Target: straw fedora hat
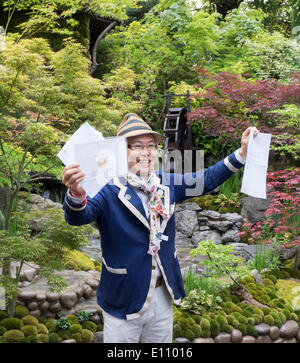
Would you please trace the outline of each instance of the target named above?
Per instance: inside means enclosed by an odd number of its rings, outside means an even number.
[[[154,138],[156,143],[162,141],[163,137],[163,136],[156,132],[152,130],[150,126],[136,114],[134,113],[129,113],[124,116],[123,120],[119,126],[116,136],[122,136],[127,138],[130,137],[142,135],[149,134],[153,135]]]

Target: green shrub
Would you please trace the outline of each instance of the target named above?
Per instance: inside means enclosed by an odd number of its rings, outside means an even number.
[[[37,335],[38,331],[36,327],[32,325],[25,325],[25,326],[21,328],[21,330],[23,333],[25,337],[27,337],[33,335]]]
[[[79,324],[79,320],[77,316],[70,314],[69,314],[65,316],[68,321],[72,324]]]
[[[37,335],[30,335],[26,337],[25,337],[24,341],[23,339],[24,343],[38,343],[38,340]]]
[[[38,333],[37,338],[38,343],[47,343],[49,342],[49,338],[48,335],[44,334],[39,334]]]
[[[0,327],[0,336],[4,334],[7,330],[5,327],[1,326]]]
[[[24,339],[24,335],[22,331],[21,330],[11,329],[13,330],[8,330],[8,331],[4,333],[3,338],[5,343],[17,343]]]
[[[24,316],[29,315],[29,311],[27,307],[22,305],[17,305],[15,309],[15,317],[21,319],[24,317]]]
[[[0,321],[4,320],[3,319],[8,317],[7,313],[4,311],[0,310]]]
[[[274,326],[274,319],[271,315],[267,315],[265,316],[264,317],[264,321],[263,319],[264,323],[265,323],[272,326],[273,324]]]
[[[81,325],[79,324],[74,324],[70,326],[69,329],[68,329],[71,335],[77,333],[82,333],[82,329],[83,329]]]
[[[220,325],[216,319],[212,319],[210,322],[210,327],[211,325],[210,331],[211,329],[211,334],[213,337],[217,336],[220,332]]]
[[[205,330],[210,330],[211,326],[210,328],[210,321],[208,319],[204,318],[202,318],[200,322],[200,327],[202,331]]]
[[[0,322],[0,326],[6,327],[5,328],[8,330],[20,330],[23,326],[22,320],[21,320],[17,318],[5,318]]]
[[[49,332],[49,333],[53,333],[58,331],[58,328],[59,330],[57,323],[53,320],[55,319],[49,319],[47,323],[45,324]]]
[[[36,317],[29,315],[27,315],[22,318],[22,321],[25,326],[26,325],[32,325],[37,327],[39,323],[38,319]]]
[[[57,333],[50,333],[48,337],[49,344],[50,343],[60,343],[62,339],[61,338]]]
[[[92,343],[94,339],[94,335],[92,331],[88,329],[83,329],[82,332],[82,342],[85,343]]]
[[[49,332],[49,331],[45,324],[39,323],[37,327],[38,333],[41,334],[46,334],[46,336]]]
[[[85,321],[82,323],[82,327],[85,329],[87,329],[93,332],[96,332],[97,328],[97,326],[94,322],[90,321]],[[194,325],[194,321],[193,319],[193,323]]]
[[[82,343],[82,334],[78,332],[78,333],[71,334],[73,335],[71,337],[76,340],[77,343]]]

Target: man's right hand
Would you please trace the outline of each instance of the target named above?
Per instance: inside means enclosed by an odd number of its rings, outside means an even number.
[[[71,193],[79,195],[83,193],[84,191],[82,187],[81,187],[79,183],[84,180],[85,174],[80,170],[79,166],[81,165],[77,164],[70,164],[63,169],[62,176],[62,183],[68,187]]]

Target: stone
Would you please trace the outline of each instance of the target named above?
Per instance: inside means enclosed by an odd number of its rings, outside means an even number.
[[[53,303],[49,306],[49,311],[55,313],[56,313],[61,310],[61,306],[60,302],[57,301]]]
[[[19,299],[20,297],[20,299],[25,301],[29,301],[33,300],[36,296],[36,292],[31,290],[25,290],[21,292],[18,296]]]
[[[197,203],[193,202],[185,202],[187,203],[182,203],[181,207],[182,209],[180,210],[188,210],[197,211],[201,211],[202,209]]]
[[[206,343],[204,344],[209,343],[215,343],[215,341],[211,338],[195,338],[193,341],[193,343]]]
[[[69,291],[65,291],[61,296],[60,300],[63,305],[67,308],[70,309],[75,306],[75,305],[77,301],[77,293],[71,290]]]
[[[83,296],[84,290],[83,292],[83,287],[81,286],[76,286],[74,289],[74,290],[76,293],[79,299],[80,298]]]
[[[25,269],[27,270],[23,271],[23,275],[26,280],[30,282],[31,282],[36,275],[37,274],[37,270],[35,269],[29,268],[31,269]]]
[[[272,340],[269,335],[261,335],[257,337],[256,342],[257,343],[272,343]]]
[[[244,222],[244,218],[240,215],[237,213],[225,213],[220,216],[223,218],[224,218],[234,224],[239,226],[240,227]]]
[[[89,286],[93,289],[97,289],[97,288],[99,284],[99,283],[98,281],[93,279],[90,279],[85,282],[89,285],[91,285]]]
[[[36,310],[38,307],[38,303],[36,301],[32,301],[28,303],[27,306],[29,310]]]
[[[88,319],[96,324],[102,323],[101,322],[101,318],[98,313],[96,314],[89,318],[91,319]]]
[[[290,339],[283,339],[283,342],[281,343],[297,343],[297,342],[296,338],[292,338]]]
[[[74,339],[67,339],[65,340],[64,340],[60,343],[76,343],[76,340]]]
[[[186,211],[181,211],[176,214],[176,218],[175,225],[176,229],[188,237],[191,237],[193,233],[197,230],[198,226],[197,212],[190,210],[184,210]]]
[[[260,323],[262,324],[255,325],[254,327],[258,334],[262,336],[265,335],[269,334],[270,330],[270,326],[269,325],[265,323]]]
[[[226,333],[222,333],[222,332],[218,334],[215,338],[215,343],[231,343],[231,334]]]
[[[279,338],[280,332],[279,328],[276,326],[272,326],[271,325],[269,334],[271,338],[271,339],[275,340]]]
[[[179,231],[176,231],[175,238],[175,244],[176,246],[180,246],[191,245],[192,247],[192,243],[189,237],[188,237]]]
[[[220,219],[222,215],[219,212],[211,210],[205,210],[201,211],[198,215],[200,217],[207,217],[211,219],[218,220]]]
[[[298,334],[299,330],[299,326],[297,322],[293,320],[288,320],[281,326],[280,331],[280,337],[289,339],[294,337]]]
[[[232,333],[231,334],[231,339],[232,343],[241,343],[243,338],[243,336],[240,330],[236,329],[233,329]]]
[[[279,338],[274,341],[272,342],[275,343],[283,343],[283,339],[281,338]]]
[[[247,221],[253,223],[264,220],[265,216],[264,212],[267,209],[272,198],[270,196],[266,199],[252,197],[248,196],[250,197],[244,197],[240,199],[241,205],[242,205],[241,214]]]
[[[103,343],[103,331],[99,331],[94,333],[94,338],[93,343]]]
[[[300,328],[296,336],[297,341],[300,342]]]
[[[240,242],[240,238],[238,234],[236,234],[240,231],[236,228],[235,228],[227,231],[223,234],[221,239],[222,243],[231,242]]]
[[[87,284],[83,284],[83,287],[84,297],[87,299],[91,298],[93,295],[93,291],[91,287]]]
[[[256,338],[252,336],[244,336],[241,343],[256,343]]]
[[[39,309],[35,309],[37,310],[33,310],[29,312],[29,314],[37,318],[40,317],[41,313]]]
[[[259,251],[256,245],[248,245],[244,247],[243,252],[245,260],[254,259],[257,253],[259,253]],[[271,247],[273,246],[265,244],[264,246],[264,250],[267,251],[273,248]]]
[[[43,310],[43,312],[48,310],[50,306],[50,303],[47,301],[42,301],[44,302],[40,303],[39,308],[42,312]]]
[[[61,293],[51,292],[49,292],[45,295],[47,296],[47,300],[50,302],[58,301],[60,299]]]
[[[36,295],[36,299],[38,302],[42,302],[46,300],[46,293],[44,292],[37,292]]]
[[[198,246],[199,242],[202,241],[210,240],[216,244],[221,244],[221,236],[220,232],[213,230],[209,230],[211,231],[198,231],[193,233],[191,241],[192,241],[192,244]]]
[[[179,338],[175,338],[175,343],[180,343],[178,344],[185,343],[190,343],[190,342],[187,338],[183,337],[177,337]]]
[[[218,230],[222,232],[224,232],[228,230],[232,225],[233,224],[229,221],[208,221],[207,224],[208,226]]]

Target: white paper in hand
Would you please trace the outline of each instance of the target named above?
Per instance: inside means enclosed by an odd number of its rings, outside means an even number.
[[[81,143],[97,142],[103,140],[104,140],[102,133],[96,130],[87,122],[85,122],[69,139],[59,152],[57,155],[64,165],[69,165],[77,162],[75,156],[74,149],[74,145]]]
[[[247,151],[247,157],[243,177],[241,191],[242,192],[254,197],[266,199],[266,177],[268,166],[269,151],[270,147],[271,138],[271,134],[259,133],[254,139],[253,134],[253,129],[251,129],[249,137],[249,141]]]
[[[77,163],[80,164],[80,168],[85,175],[84,181],[80,183],[83,188],[90,197],[92,197],[99,192],[101,188],[116,176],[125,176],[128,172],[127,149],[127,140],[123,137],[113,137],[109,138],[106,138],[102,141],[91,143],[80,143],[74,145],[75,157]]]

